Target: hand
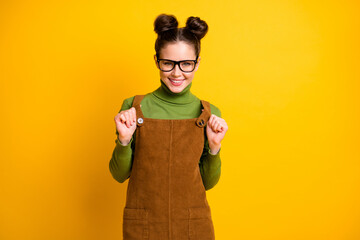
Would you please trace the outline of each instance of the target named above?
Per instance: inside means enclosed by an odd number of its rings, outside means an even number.
[[[207,123],[206,132],[209,144],[210,150],[212,154],[216,154],[219,150],[221,146],[221,142],[224,137],[226,132],[227,132],[228,128],[227,124],[225,120],[213,114],[212,114],[209,119]]]
[[[134,107],[131,108],[120,112],[116,115],[114,119],[116,126],[117,132],[119,133],[119,137],[118,135],[119,140],[123,145],[127,145],[130,141],[133,134],[134,133],[137,126],[136,123],[136,111]]]

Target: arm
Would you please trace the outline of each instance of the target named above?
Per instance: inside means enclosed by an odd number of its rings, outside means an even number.
[[[208,190],[214,187],[218,182],[220,178],[221,172],[221,162],[220,153],[221,147],[219,150],[216,154],[213,154],[210,149],[208,139],[207,140],[206,128],[204,132],[205,136],[205,141],[204,148],[199,164],[200,171],[205,189]],[[221,117],[221,113],[219,109],[213,105],[211,105],[211,112],[216,115],[216,116]]]
[[[205,144],[203,153],[200,160],[199,165],[200,171],[205,189],[208,190],[214,187],[218,182],[220,178],[221,172],[221,162],[220,153],[221,149],[219,150],[217,154],[213,155],[211,152],[209,147],[207,137],[205,140]]]
[[[118,136],[118,132],[116,129],[116,134],[117,136],[115,142],[116,144],[111,158],[109,164],[109,169],[114,179],[119,182],[122,183],[130,177],[132,165],[133,157],[133,153],[135,141],[134,134],[133,136],[128,144],[124,145],[119,141]],[[119,112],[125,110],[130,109],[132,105],[133,97],[131,98],[125,99]]]

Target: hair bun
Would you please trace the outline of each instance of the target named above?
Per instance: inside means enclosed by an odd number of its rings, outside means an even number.
[[[199,40],[205,36],[208,30],[208,26],[206,22],[202,20],[198,17],[194,17],[192,16],[188,18],[186,24],[186,28],[194,34],[198,39]]]
[[[162,33],[163,32],[170,30],[175,29],[178,27],[178,22],[175,16],[174,15],[160,14],[156,19],[154,23],[154,30],[158,35]]]

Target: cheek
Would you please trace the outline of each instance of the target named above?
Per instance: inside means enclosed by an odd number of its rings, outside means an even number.
[[[188,79],[192,79],[194,76],[194,74],[192,73],[184,73],[184,76]]]
[[[160,71],[160,74],[161,78],[165,78],[169,75],[167,74],[169,73]]]

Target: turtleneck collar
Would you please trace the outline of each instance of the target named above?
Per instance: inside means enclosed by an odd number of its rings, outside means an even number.
[[[190,90],[192,83],[192,82],[187,86],[182,91],[178,93],[174,93],[168,88],[164,82],[160,79],[161,85],[159,88],[152,92],[152,94],[156,96],[158,98],[166,102],[177,104],[185,104],[193,102],[196,98],[196,96],[192,94]]]

